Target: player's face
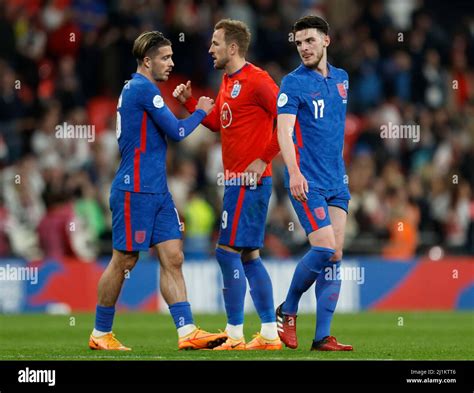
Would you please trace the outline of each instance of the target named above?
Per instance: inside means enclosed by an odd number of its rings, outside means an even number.
[[[219,29],[214,31],[211,45],[209,51],[214,60],[214,65],[215,69],[219,69],[220,70],[225,68],[230,59],[228,53],[228,46],[225,41],[225,33],[223,29]]]
[[[152,76],[155,81],[167,81],[174,65],[172,58],[173,53],[170,45],[159,48],[155,55],[150,59],[148,64],[150,65],[151,73]],[[143,60],[146,61],[147,57]]]
[[[295,33],[295,43],[299,54],[304,65],[313,69],[317,68],[323,56],[325,49],[329,44],[330,41],[329,36],[313,28],[299,31]]]

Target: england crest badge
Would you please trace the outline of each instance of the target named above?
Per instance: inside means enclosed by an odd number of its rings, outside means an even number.
[[[235,81],[233,88],[231,92],[231,96],[232,98],[236,98],[239,94],[241,90],[241,86],[239,82],[240,81]]]
[[[340,95],[343,99],[345,99],[347,98],[347,94],[346,87],[344,83],[338,83],[337,85],[338,91]]]

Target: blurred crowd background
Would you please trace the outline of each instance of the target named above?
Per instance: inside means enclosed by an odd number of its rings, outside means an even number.
[[[294,20],[309,13],[324,16],[330,23],[329,62],[348,71],[350,83],[344,154],[352,197],[347,227],[345,255],[372,254],[403,260],[426,253],[436,259],[445,254],[474,254],[474,196],[474,14],[471,2],[402,0],[368,1],[336,0],[176,0],[170,1],[148,0],[0,0],[0,256],[20,256],[30,260],[68,256],[89,260],[111,253],[111,217],[108,205],[110,185],[120,161],[115,131],[116,102],[124,83],[137,66],[130,52],[135,38],[144,30],[161,30],[172,40],[175,66],[171,80],[161,86],[166,101],[178,117],[188,115],[169,95],[177,84],[192,80],[194,95],[216,95],[222,74],[214,70],[208,50],[214,24],[224,16],[241,20],[251,26],[252,42],[248,60],[268,71],[279,85],[282,77],[300,64],[290,33]],[[170,145],[168,158],[169,186],[185,228],[185,252],[188,258],[211,256],[217,237],[223,187],[217,185],[218,173],[222,171],[220,137],[202,127],[184,142]],[[304,251],[308,244],[283,187],[283,163],[280,156],[273,161],[274,189],[267,221],[264,255],[281,259]],[[419,125],[420,139],[381,138],[381,124]],[[57,139],[55,126],[65,124],[95,126],[93,138]]]

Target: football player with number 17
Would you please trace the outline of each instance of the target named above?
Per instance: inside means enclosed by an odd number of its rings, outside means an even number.
[[[315,337],[310,350],[331,351],[352,351],[352,346],[339,343],[330,333],[330,326],[339,295],[341,285],[340,268],[347,213],[350,197],[343,158],[344,132],[347,101],[348,73],[327,63],[327,48],[330,44],[329,25],[324,19],[316,16],[307,16],[298,20],[293,27],[294,41],[303,64],[282,79],[277,103],[278,111],[278,138],[283,158],[286,165],[286,184],[291,202],[308,237],[311,248],[298,264],[294,273],[286,299],[276,310],[279,336],[288,348],[298,347],[296,332],[296,319],[299,301],[302,295],[316,281],[317,316]]]

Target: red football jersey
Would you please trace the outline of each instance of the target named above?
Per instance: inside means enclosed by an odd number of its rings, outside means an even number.
[[[214,109],[203,121],[203,125],[216,132],[221,131],[223,163],[226,177],[233,177],[243,173],[249,164],[256,159],[260,158],[269,164],[262,176],[271,176],[271,160],[279,151],[276,129],[274,132],[274,121],[277,115],[276,101],[279,88],[267,72],[247,62],[240,70],[230,75],[224,74]],[[185,106],[190,113],[194,112],[197,102],[193,97],[186,101]]]

